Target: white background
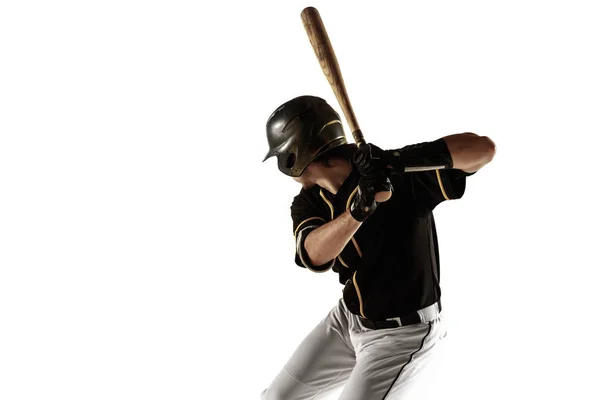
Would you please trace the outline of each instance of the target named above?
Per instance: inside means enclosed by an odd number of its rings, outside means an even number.
[[[117,1],[3,1],[0,9],[0,399],[257,399],[302,339],[336,303],[342,288],[333,272],[314,274],[295,266],[289,206],[300,186],[277,171],[274,159],[260,163],[267,149],[264,127],[269,114],[282,103],[301,94],[319,95],[340,110],[313,54],[299,16],[308,4],[319,8],[343,72],[349,94],[367,140],[388,149],[469,130],[492,138],[498,147],[495,160],[470,179],[464,199],[442,204],[435,211],[440,243],[444,308],[449,333],[421,386],[420,399],[599,398],[596,375],[599,356],[596,296],[598,277],[597,137],[599,133],[600,86],[598,48],[600,14],[591,1],[422,1],[418,2],[296,1]]]

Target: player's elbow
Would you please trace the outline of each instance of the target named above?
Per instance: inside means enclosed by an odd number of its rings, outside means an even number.
[[[471,146],[473,158],[471,162],[475,167],[475,169],[479,169],[494,159],[494,157],[496,154],[496,143],[491,139],[487,136],[480,136],[474,133],[469,134],[475,136],[471,141]]]
[[[479,143],[480,151],[480,162],[484,165],[490,162],[494,158],[496,151],[496,146],[492,139],[486,136],[479,136],[480,145]]]
[[[493,160],[495,155],[496,155],[496,144],[493,140],[486,136],[479,136],[481,137],[482,145],[482,149],[483,157],[487,160],[486,163],[487,163]]]
[[[496,146],[492,139],[487,136],[481,136],[471,132],[461,134],[453,135],[445,138],[454,163],[454,168],[460,169],[467,172],[475,172],[491,161],[494,157],[496,152]]]

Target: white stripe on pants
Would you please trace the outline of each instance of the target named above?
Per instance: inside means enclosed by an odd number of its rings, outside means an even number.
[[[389,329],[372,330],[361,326],[358,316],[349,312],[341,298],[338,303],[301,343],[295,351],[287,363],[268,388],[261,393],[261,400],[301,400],[316,399],[344,385],[340,400],[388,400],[404,398],[408,388],[429,357],[436,342],[442,334],[441,319],[439,315],[430,322]]]

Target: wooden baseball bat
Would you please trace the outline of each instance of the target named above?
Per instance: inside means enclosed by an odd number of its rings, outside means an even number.
[[[303,24],[321,68],[330,85],[343,112],[357,146],[361,146],[366,143],[350,101],[336,56],[322,20],[317,9],[313,7],[305,7],[301,13]],[[391,192],[378,192],[375,197],[378,202],[387,201],[391,196]]]

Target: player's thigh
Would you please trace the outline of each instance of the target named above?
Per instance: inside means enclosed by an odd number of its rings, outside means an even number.
[[[356,365],[344,388],[340,400],[399,399],[410,389],[418,373],[426,363],[430,356],[439,334],[437,323],[431,323],[417,324],[404,327],[367,333],[365,340],[368,344],[358,357]]]
[[[290,400],[311,399],[318,394],[324,394],[342,385],[348,378],[355,364],[355,356],[354,351],[343,337],[343,326],[330,319],[331,315],[317,326],[313,330],[300,344],[296,349],[284,367],[271,384],[268,389],[263,392],[262,400],[283,399]]]
[[[273,381],[270,386],[261,393],[261,400],[313,400],[320,399],[342,386],[347,380],[352,370],[343,371],[327,379],[323,378],[323,385],[311,386],[306,384],[293,377],[284,367]]]

